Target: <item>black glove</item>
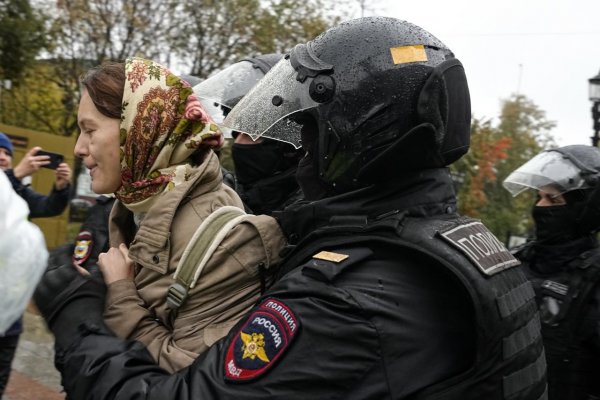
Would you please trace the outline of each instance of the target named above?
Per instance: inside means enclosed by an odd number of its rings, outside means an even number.
[[[34,293],[34,299],[35,303],[55,337],[56,349],[64,349],[81,335],[80,327],[84,324],[88,326],[103,327],[103,314],[106,291],[106,286],[97,265],[90,269],[90,275],[83,275],[77,271],[73,265],[67,264],[54,268],[50,267],[43,276]]]

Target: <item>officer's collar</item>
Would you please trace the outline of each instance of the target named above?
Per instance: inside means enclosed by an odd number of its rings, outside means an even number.
[[[301,201],[291,205],[276,215],[289,242],[295,244],[315,230],[323,226],[330,224],[332,220],[341,217],[354,218],[358,221],[376,219],[386,214],[396,212],[414,216],[429,216],[456,212],[456,200],[452,182],[446,167],[419,171],[411,174],[405,174],[396,181],[367,187],[350,192],[316,201]]]
[[[545,245],[534,242],[532,244],[533,253],[530,257],[530,265],[533,270],[541,274],[551,274],[577,267],[581,264],[586,255],[589,255],[589,251],[598,247],[598,242],[595,236],[590,235],[559,244]]]

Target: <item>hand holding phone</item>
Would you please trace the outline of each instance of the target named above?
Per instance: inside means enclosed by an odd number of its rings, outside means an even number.
[[[63,160],[63,156],[60,154],[43,151],[40,146],[35,146],[28,151],[13,169],[14,176],[19,180],[31,175],[43,167],[46,168],[56,169]]]
[[[42,168],[55,169],[64,161],[64,156],[61,154],[40,150],[34,155],[39,156],[49,156],[49,163],[44,165],[41,165]]]

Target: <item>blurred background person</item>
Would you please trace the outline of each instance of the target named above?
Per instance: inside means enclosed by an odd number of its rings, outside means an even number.
[[[55,174],[55,183],[50,193],[46,196],[42,194],[35,192],[30,186],[23,184],[22,179],[31,175],[50,163],[49,156],[43,155],[36,155],[42,148],[37,146],[29,150],[18,164],[13,168],[12,164],[13,151],[13,147],[7,135],[0,131],[0,168],[5,172],[11,183],[13,188],[28,204],[31,218],[56,216],[62,213],[68,205],[70,184],[72,172],[71,169],[67,163],[60,163],[56,169]]]
[[[584,145],[572,145],[542,152],[510,174],[502,184],[515,196],[527,190],[536,190],[539,195],[531,213],[535,224],[535,234],[534,239],[514,251],[516,257],[522,262],[523,268],[533,284],[540,313],[541,325],[548,366],[549,400],[581,400],[600,399],[600,278],[600,250],[598,246],[597,233],[600,229],[600,149]]]

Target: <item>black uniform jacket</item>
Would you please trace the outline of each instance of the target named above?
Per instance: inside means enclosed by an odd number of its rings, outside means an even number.
[[[446,271],[422,253],[374,242],[361,245],[327,247],[327,253],[313,252],[303,254],[304,243],[292,250],[291,260],[303,260],[293,265],[284,263],[284,275],[267,291],[254,308],[232,331],[186,369],[171,376],[157,366],[141,344],[122,340],[113,336],[102,326],[87,324],[81,327],[81,337],[65,349],[57,349],[56,365],[63,375],[63,383],[69,399],[161,399],[405,399],[438,382],[449,381],[472,365],[475,357],[475,323],[471,300],[465,289]],[[295,206],[281,216],[282,224],[292,243],[302,239],[306,244],[313,230],[340,216],[356,214],[383,215],[391,210],[409,210],[412,216],[444,214],[455,210],[453,190],[445,170],[436,170],[394,187],[367,189],[320,202]]]
[[[23,184],[20,180],[15,177],[12,168],[5,171],[14,189],[28,204],[30,212],[29,217],[32,218],[51,217],[56,216],[62,213],[68,205],[69,198],[70,184],[58,191],[54,186],[48,196],[33,191],[30,186]]]
[[[571,400],[600,398],[600,307],[600,248],[594,235],[577,239],[565,240],[562,244],[540,245],[533,241],[518,249],[516,256],[522,261],[523,269],[533,284],[540,311],[542,332],[548,366],[549,399],[554,400]]]

